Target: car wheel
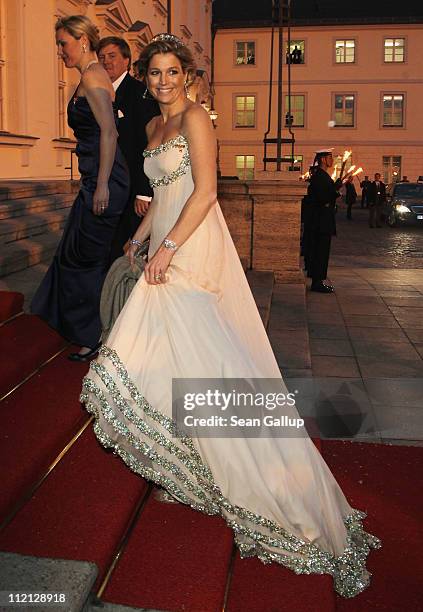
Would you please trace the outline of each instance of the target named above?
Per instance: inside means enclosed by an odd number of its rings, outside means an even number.
[[[390,227],[394,228],[397,224],[397,219],[394,211],[392,210],[391,210],[387,218],[387,223]]]

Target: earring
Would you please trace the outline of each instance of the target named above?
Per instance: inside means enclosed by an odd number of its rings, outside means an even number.
[[[152,97],[147,87],[146,88],[144,92],[142,97],[144,98],[142,99],[148,99],[149,97],[152,98]]]
[[[184,84],[185,94],[188,99],[189,90],[188,92],[189,88],[186,80]]]

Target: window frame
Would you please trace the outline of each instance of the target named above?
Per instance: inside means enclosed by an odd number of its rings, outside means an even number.
[[[241,130],[245,130],[250,131],[256,129],[258,129],[257,124],[257,119],[258,115],[257,111],[258,105],[258,97],[257,93],[245,92],[234,92],[232,95],[232,107],[233,111],[232,118],[232,129],[237,131]],[[254,126],[236,126],[237,108],[236,101],[238,97],[254,97]]]
[[[290,41],[292,43],[291,44],[296,41],[302,41],[304,44],[304,52],[303,56],[304,60],[302,63],[298,64],[291,63],[291,66],[306,66],[307,64],[308,50],[307,52],[308,44],[308,40],[305,36],[304,38],[296,38]],[[285,44],[284,48],[285,50],[285,54],[284,61],[285,65],[289,65],[286,61],[286,57],[288,45],[288,40],[285,40]]]
[[[393,185],[397,182],[400,182],[403,170],[403,156],[401,155],[382,155],[382,162],[381,166],[383,171],[383,179],[386,184],[391,184],[391,190]],[[400,158],[399,174],[398,172],[399,177],[398,181],[390,181],[388,177],[387,181],[385,178],[385,170],[384,159],[388,158],[392,160],[395,158]],[[390,168],[393,168],[393,161],[391,161],[391,165]]]
[[[69,135],[69,128],[67,124],[67,108],[68,102],[67,98],[68,94],[68,83],[66,77],[68,76],[63,61],[56,52],[57,64],[57,86],[56,84],[57,92],[57,133],[59,139],[66,139]]]
[[[292,124],[292,128],[299,129],[306,129],[307,127],[307,93],[305,92],[291,92],[291,98],[295,96],[303,96],[304,100],[304,111],[303,109],[304,117],[304,123],[302,126],[298,125]],[[284,118],[289,110],[286,107],[286,106],[288,95],[289,94],[285,93],[285,97]]]
[[[250,68],[257,67],[257,39],[240,40],[236,39],[234,40],[233,53],[233,63],[234,67],[238,68],[241,67],[248,67]],[[243,63],[239,64],[237,62],[237,44],[240,43],[254,43],[254,45],[255,55],[254,53],[255,60],[254,64]]]
[[[353,125],[340,125],[336,123],[333,129],[357,129],[358,117],[358,96],[357,92],[351,91],[344,92],[336,91],[332,92],[331,102],[330,117],[333,117],[333,120],[335,120],[336,113],[335,104],[336,100],[336,96],[352,96],[354,100],[353,111]]]
[[[382,58],[383,64],[392,65],[402,65],[407,63],[407,55],[408,41],[406,35],[394,36],[389,36],[383,35],[382,52]],[[393,60],[391,61],[385,59],[385,44],[386,40],[391,40],[391,39],[395,41],[397,39],[404,39],[404,53],[402,62]],[[395,44],[394,47],[395,49]]]
[[[382,91],[380,95],[380,128],[389,130],[393,129],[397,130],[402,129],[406,129],[406,92],[402,91]],[[402,125],[384,125],[384,96],[389,96],[397,96],[401,95],[403,97],[402,118]]]
[[[255,180],[256,162],[256,156],[253,154],[242,154],[238,153],[236,154],[235,155],[235,165],[236,175],[238,176],[239,180],[247,181],[248,180]],[[253,173],[253,177],[251,178],[247,178],[246,176],[240,177],[238,173],[238,170],[243,170],[245,176],[246,170],[250,170],[246,165],[247,160],[246,158],[248,157],[252,157],[254,162],[253,169],[252,167]],[[238,169],[237,164],[237,158],[239,157],[243,157],[244,159],[244,164],[243,168]]]
[[[338,37],[333,37],[333,64],[337,66],[357,65],[358,40],[357,37],[342,38]],[[336,62],[336,44],[338,41],[342,41],[346,42],[351,40],[354,41],[354,62]]]

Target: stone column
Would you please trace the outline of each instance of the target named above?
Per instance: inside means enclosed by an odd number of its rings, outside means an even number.
[[[306,184],[300,180],[296,173],[276,173],[258,173],[258,179],[248,183],[249,193],[253,201],[252,224],[252,268],[256,270],[273,270],[277,282],[288,283],[304,282],[304,277],[300,268],[301,201],[306,191]]]
[[[218,197],[234,242],[244,266],[258,271],[273,271],[277,282],[288,283],[305,282],[300,266],[301,201],[307,187],[306,183],[300,181],[297,173],[290,173],[259,172],[257,180],[245,182],[237,181],[219,181],[218,190]]]
[[[248,188],[247,184],[238,180],[220,180],[218,184],[218,199],[230,232],[245,271],[252,268],[251,248],[252,244],[252,199],[248,193]]]

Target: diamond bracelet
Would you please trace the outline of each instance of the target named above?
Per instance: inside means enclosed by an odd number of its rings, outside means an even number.
[[[136,239],[131,239],[130,242],[130,244],[137,245],[139,247],[143,246],[142,245],[141,241],[140,241]]]
[[[175,251],[179,248],[178,247],[175,242],[169,239],[165,238],[162,243],[165,248],[170,250]]]

